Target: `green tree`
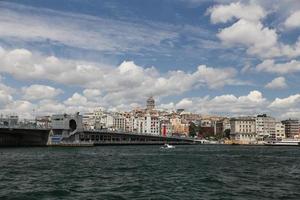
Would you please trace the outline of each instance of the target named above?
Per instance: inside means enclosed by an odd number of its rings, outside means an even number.
[[[230,129],[226,129],[224,132],[224,136],[229,139],[230,139],[230,134],[231,130]]]
[[[198,132],[198,128],[196,124],[192,122],[190,122],[189,125],[189,136],[192,137],[196,136]]]

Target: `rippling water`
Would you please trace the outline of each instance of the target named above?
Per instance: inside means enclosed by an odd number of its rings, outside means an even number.
[[[18,199],[22,200],[29,199],[149,199],[287,199],[300,199],[300,149],[296,147],[233,146],[199,145],[197,146],[177,146],[176,149],[162,150],[157,146],[111,146],[87,148],[0,148],[0,199]]]

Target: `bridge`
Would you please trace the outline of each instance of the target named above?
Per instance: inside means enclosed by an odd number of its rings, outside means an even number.
[[[190,138],[178,137],[166,137],[158,135],[133,133],[117,131],[112,131],[104,129],[100,130],[85,130],[82,125],[82,118],[79,114],[71,115],[63,114],[65,115],[52,115],[52,128],[39,127],[32,125],[17,125],[17,124],[6,126],[8,125],[0,125],[0,146],[83,146],[106,145],[160,145],[166,143],[179,145],[180,144],[194,144],[194,140]]]
[[[193,144],[194,140],[189,138],[175,137],[164,137],[159,135],[145,134],[115,131],[110,131],[105,129],[99,130],[85,130],[82,125],[82,117],[78,114],[72,115],[63,115],[54,115],[52,118],[52,129],[50,133],[50,139],[49,145],[57,146],[62,145],[66,146],[67,145],[73,146],[77,144],[83,144],[85,147],[87,144],[94,145],[149,145],[169,143],[170,144]]]

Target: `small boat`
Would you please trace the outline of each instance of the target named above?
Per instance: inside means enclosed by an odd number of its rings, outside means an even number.
[[[165,149],[174,149],[176,147],[174,146],[169,144],[165,144],[160,148]]]
[[[300,146],[300,140],[290,139],[283,139],[279,141],[269,141],[264,143],[264,145],[271,146]]]

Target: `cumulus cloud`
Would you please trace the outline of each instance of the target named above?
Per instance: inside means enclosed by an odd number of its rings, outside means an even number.
[[[283,89],[288,87],[286,86],[288,86],[284,77],[278,77],[274,79],[270,82],[265,85],[266,88],[271,89]]]
[[[13,97],[5,91],[0,89],[0,108],[9,103],[13,101]]]
[[[179,108],[188,109],[192,107],[193,105],[193,101],[189,99],[185,98],[183,99],[176,104],[176,107]]]
[[[257,21],[265,17],[266,13],[263,8],[257,5],[253,4],[245,5],[239,2],[235,2],[237,3],[232,3],[228,5],[218,5],[213,7],[208,10],[209,13],[211,13],[211,22],[214,23],[224,23],[230,21],[232,21],[234,18],[239,19],[244,19],[250,21]]]
[[[231,115],[239,114],[243,115],[248,114],[253,114],[260,113],[268,103],[267,99],[263,97],[262,93],[258,91],[254,90],[254,91],[249,92],[249,94],[245,96],[236,96],[232,94],[228,94],[217,96],[211,99],[209,96],[203,97],[186,98],[181,100],[176,105],[177,108],[184,108],[190,111],[195,112],[207,114],[233,114]]]
[[[88,100],[87,99],[87,98],[76,92],[77,93],[74,93],[72,97],[69,98],[65,101],[63,102],[67,105],[74,106],[82,106],[87,105]]]
[[[300,10],[299,10],[297,11],[296,11],[289,16],[286,20],[284,24],[286,28],[292,29],[293,28],[299,28],[300,26]]]
[[[1,109],[1,113],[9,115],[14,114],[18,114],[20,118],[32,118],[32,117],[35,113],[35,105],[28,101],[24,100],[15,100],[13,101],[12,101],[6,105]]]
[[[237,71],[233,68],[215,68],[200,64],[194,72],[187,72],[179,70],[162,73],[158,71],[155,67],[143,67],[136,64],[132,61],[124,61],[118,66],[108,66],[97,63],[91,63],[83,61],[78,61],[62,59],[52,56],[44,56],[30,51],[26,49],[14,49],[12,50],[3,50],[0,56],[1,72],[8,73],[18,80],[48,80],[66,85],[79,86],[85,89],[83,92],[85,98],[89,99],[102,97],[102,101],[114,104],[119,104],[131,102],[138,102],[150,95],[159,96],[167,96],[180,94],[198,87],[207,87],[211,89],[221,88],[226,85],[241,85],[247,83],[236,79]],[[49,91],[50,99],[58,94],[58,90],[43,87]],[[43,89],[36,87],[27,89],[26,93],[42,92]],[[42,95],[28,94],[25,99],[32,99],[32,96],[40,96],[40,98],[47,98]]]
[[[101,92],[99,89],[85,89],[83,92],[84,96],[89,99],[95,99],[99,98],[102,93]]]
[[[286,118],[300,118],[300,94],[296,94],[283,98],[277,98],[267,107],[270,109],[274,112],[277,113],[279,113],[281,118],[283,119]]]
[[[296,60],[291,60],[290,62],[284,63],[277,63],[273,60],[271,59],[267,59],[269,60],[264,60],[264,61],[256,66],[256,71],[263,72],[275,73],[280,74],[288,74],[298,72],[300,72],[300,62]]]
[[[287,97],[277,98],[271,102],[267,108],[273,113],[280,117],[281,119],[294,118],[300,118],[300,94],[295,94]]]
[[[279,54],[279,49],[276,47],[277,43],[277,35],[275,30],[264,27],[260,22],[253,22],[242,19],[237,22],[231,26],[223,29],[216,35],[226,44],[233,45],[238,44],[248,46],[247,53],[254,55],[259,55],[264,57],[268,57]]]
[[[293,108],[297,106],[298,104],[299,106],[300,100],[300,94],[295,94],[297,95],[292,95],[288,97],[284,98],[277,98],[268,106],[271,108]]]
[[[299,37],[296,43],[292,45],[290,45],[280,44],[280,48],[281,52],[282,55],[287,57],[290,58],[295,58],[299,56],[300,56],[300,37]]]
[[[231,25],[221,29],[217,35],[220,40],[227,46],[241,46],[245,47],[248,54],[257,56],[261,58],[269,58],[285,56],[289,58],[294,58],[300,56],[300,44],[299,39],[294,45],[288,45],[283,43],[279,41],[277,31],[275,28],[270,28],[265,26],[262,21],[264,17],[268,14],[262,7],[258,2],[251,1],[253,2],[247,4],[243,4],[238,2],[225,5],[219,5],[208,9],[212,23],[219,23],[230,22],[233,18],[238,20]],[[285,22],[290,26],[294,23],[295,27],[298,21],[294,22],[295,18],[291,16],[289,23]],[[260,2],[261,4],[266,5],[266,4]],[[297,18],[297,11],[295,15]]]
[[[79,110],[74,110],[72,111],[67,109],[67,106],[63,104],[63,103],[53,99],[44,99],[40,101],[36,104],[36,112],[40,115],[48,115],[55,114],[68,113],[68,111],[71,113],[77,112]]]
[[[57,96],[63,92],[61,89],[57,89],[50,86],[35,84],[33,85],[28,86],[30,87],[23,87],[22,90],[23,94],[24,92],[23,98],[29,100],[47,99],[51,99]]]

